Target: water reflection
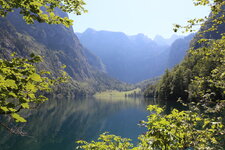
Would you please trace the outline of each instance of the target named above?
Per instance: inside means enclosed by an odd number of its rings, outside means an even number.
[[[138,135],[144,132],[145,128],[137,126],[137,125],[140,120],[145,120],[148,113],[146,110],[147,105],[157,103],[152,100],[134,99],[128,98],[112,100],[113,98],[103,99],[88,98],[84,99],[57,99],[50,99],[47,103],[41,105],[38,110],[33,110],[31,115],[28,117],[28,121],[23,130],[27,132],[29,136],[23,137],[9,134],[8,132],[1,132],[0,149],[3,150],[60,150],[72,150],[76,146],[74,141],[82,139],[87,140],[97,139],[98,135],[106,131],[125,137],[136,139]]]

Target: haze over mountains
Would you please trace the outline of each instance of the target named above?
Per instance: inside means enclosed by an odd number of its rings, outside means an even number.
[[[27,57],[32,53],[43,56],[44,62],[40,64],[39,68],[51,71],[55,77],[59,72],[60,67],[64,64],[67,66],[65,70],[72,79],[67,85],[60,90],[67,90],[65,91],[73,90],[72,93],[93,93],[100,90],[114,88],[119,89],[124,85],[120,82],[109,77],[105,73],[105,67],[99,58],[86,49],[81,45],[79,40],[73,30],[73,28],[67,28],[62,25],[51,25],[44,23],[26,24],[21,15],[16,11],[10,14],[5,18],[0,18],[0,46],[1,50],[0,57],[3,58],[9,58],[11,53],[16,52],[18,56]],[[56,13],[63,17],[67,17],[68,15],[61,11],[57,10]]]
[[[102,31],[98,31],[88,28],[85,32],[81,33],[77,33],[78,38],[79,38],[82,45],[88,49],[97,56],[101,59],[105,66],[107,72],[110,76],[122,81],[130,83],[135,83],[158,76],[162,75],[167,68],[170,68],[181,61],[185,55],[187,49],[188,49],[190,41],[193,37],[192,35],[185,37],[174,35],[170,39],[165,39],[160,36],[156,36],[154,40],[149,38],[143,34],[133,35],[135,36],[129,36],[121,32]]]
[[[178,35],[174,34],[169,38],[165,38],[159,35],[156,35],[154,38],[154,42],[155,42],[159,45],[163,45],[161,46],[165,45],[170,46],[175,40],[185,37],[183,36]]]
[[[67,65],[66,71],[73,80],[69,88],[77,90],[82,93],[80,86],[85,87],[84,91],[91,93],[104,89],[114,88],[115,89],[120,89],[128,86],[118,81],[118,80],[130,83],[134,83],[162,75],[167,67],[169,68],[180,62],[183,58],[187,49],[192,36],[183,38],[177,36],[173,36],[169,39],[164,39],[158,36],[153,40],[142,34],[131,36],[129,36],[121,32],[97,31],[89,29],[83,33],[79,33],[75,34],[72,28],[67,28],[62,25],[52,25],[36,23],[32,25],[26,24],[18,13],[16,12],[11,14],[6,18],[1,18],[0,21],[1,40],[0,38],[1,53],[1,57],[8,58],[12,52],[16,52],[20,56],[27,56],[32,52],[43,56],[45,60],[41,65],[42,69],[51,70],[55,75],[62,64]],[[56,12],[63,16],[67,16],[67,14],[62,12]],[[80,84],[78,86],[77,80]]]

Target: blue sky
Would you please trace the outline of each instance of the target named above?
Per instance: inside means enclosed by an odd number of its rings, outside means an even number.
[[[209,14],[209,8],[201,7],[195,7],[192,2],[192,0],[84,0],[87,4],[85,7],[89,12],[80,16],[70,15],[70,18],[74,20],[74,28],[75,32],[82,32],[88,28],[92,28],[98,30],[103,30],[116,31],[123,32],[129,35],[134,35],[140,33],[142,33],[152,38],[156,35],[161,35],[166,38],[167,38],[174,34],[172,28],[175,23],[184,25],[187,20],[189,19],[202,17]]]

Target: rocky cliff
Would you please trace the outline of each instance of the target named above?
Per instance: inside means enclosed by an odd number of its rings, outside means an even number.
[[[66,65],[66,71],[76,84],[76,88],[80,88],[77,82],[81,83],[80,85],[84,87],[92,92],[96,90],[96,86],[100,85],[100,87],[109,88],[119,87],[121,83],[111,78],[107,77],[104,73],[104,66],[99,58],[94,55],[88,50],[83,48],[74,32],[72,28],[67,28],[62,25],[50,25],[45,23],[41,23],[27,24],[23,21],[22,16],[16,11],[8,15],[7,18],[0,18],[0,45],[1,57],[7,58],[12,52],[16,52],[20,56],[29,56],[29,54],[34,53],[43,56],[44,62],[39,66],[43,69],[49,70],[55,74],[56,76],[61,65]],[[68,14],[58,11],[57,13],[64,17]],[[103,81],[99,79],[101,77],[107,81]],[[102,89],[98,87],[99,91]]]

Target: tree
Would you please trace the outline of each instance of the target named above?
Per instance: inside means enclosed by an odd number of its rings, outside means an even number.
[[[66,74],[63,70],[62,72],[62,76],[57,78],[53,78],[50,72],[44,71],[38,71],[36,64],[41,61],[41,57],[31,54],[30,59],[18,57],[14,57],[14,53],[12,56],[13,58],[9,60],[5,59],[0,59],[0,115],[9,116],[15,119],[16,122],[26,122],[25,118],[19,115],[19,112],[24,109],[30,109],[30,107],[37,103],[42,103],[48,99],[43,93],[50,91],[55,84],[63,82],[67,79]],[[79,16],[82,12],[86,12],[83,6],[85,3],[81,0],[0,0],[0,17],[4,17],[8,15],[8,13],[13,12],[17,9],[19,10],[20,14],[22,14],[24,19],[28,24],[37,21],[41,23],[56,24],[62,24],[68,27],[71,26],[73,21],[66,17],[63,18],[54,12],[57,8],[64,12],[75,13]],[[0,122],[0,124],[10,130],[5,124]]]
[[[149,105],[148,109],[151,113],[148,117],[148,121],[143,121],[142,124],[148,129],[147,132],[139,137],[140,142],[137,146],[131,149],[135,150],[160,149],[164,150],[177,149],[224,149],[225,129],[224,131],[225,117],[224,119],[225,110],[225,35],[223,30],[217,38],[210,38],[213,36],[203,37],[208,33],[215,33],[220,32],[216,29],[225,23],[225,0],[194,0],[195,5],[209,6],[212,12],[209,17],[198,19],[189,20],[187,26],[175,25],[175,32],[178,28],[182,28],[186,31],[193,31],[192,27],[198,24],[201,24],[202,28],[198,34],[201,38],[197,39],[197,43],[200,43],[200,46],[192,48],[189,52],[184,61],[170,72],[166,71],[166,74],[164,75],[159,83],[159,87],[157,87],[160,93],[157,94],[168,98],[173,93],[177,94],[184,91],[185,88],[191,97],[191,102],[195,97],[196,103],[192,102],[188,104],[190,110],[186,111],[180,111],[173,109],[169,115],[164,113],[164,109],[157,106]],[[89,143],[83,141],[78,143],[85,144],[80,147],[86,150],[98,149],[99,142],[93,142]],[[110,139],[105,143],[101,143],[101,149],[104,150],[104,144],[116,142]],[[113,147],[112,149],[124,150],[125,148],[118,149],[117,147]]]
[[[176,32],[180,29],[183,29],[182,33],[183,32],[196,32],[198,28],[194,28],[194,26],[204,26],[208,24],[210,24],[211,27],[204,31],[206,34],[206,32],[215,31],[220,24],[224,23],[224,12],[223,8],[225,4],[225,1],[223,0],[193,0],[194,5],[197,6],[202,6],[209,7],[211,11],[211,14],[208,16],[203,17],[205,18],[195,18],[187,21],[187,25],[182,26],[182,25],[175,24],[174,27],[174,32]],[[206,22],[209,20],[211,20],[210,22]]]
[[[66,74],[62,70],[62,76],[57,78],[50,77],[51,73],[47,71],[42,70],[38,71],[35,65],[42,60],[40,56],[38,56],[31,54],[30,59],[12,56],[12,60],[0,59],[0,115],[9,116],[13,118],[17,122],[27,122],[23,117],[19,115],[19,112],[24,109],[29,109],[36,104],[41,103],[48,99],[45,95],[44,97],[44,92],[50,91],[52,87],[59,83],[66,81]],[[7,128],[7,126],[2,123],[0,124]]]
[[[98,139],[98,142],[93,141],[89,143],[85,141],[77,141],[78,144],[81,144],[81,146],[76,147],[80,149],[91,150],[116,150],[125,150],[133,148],[133,144],[130,143],[131,140],[126,138],[121,138],[120,136],[112,135],[111,135],[107,133],[102,133]]]
[[[148,131],[144,134],[139,136],[139,144],[135,147],[130,143],[130,139],[122,138],[118,136],[106,134],[102,134],[97,142],[93,141],[89,143],[85,141],[78,141],[77,143],[82,145],[77,147],[86,150],[126,150],[130,149],[135,150],[155,150],[159,149],[164,150],[179,149],[183,150],[188,148],[199,149],[221,149],[219,135],[223,126],[221,122],[217,122],[213,119],[204,117],[195,112],[189,111],[179,111],[176,109],[172,110],[171,114],[165,115],[164,109],[159,107],[156,105],[149,105],[148,108],[151,114],[148,117],[148,121],[142,121],[142,125],[146,126]]]
[[[207,20],[202,19],[203,22],[202,27],[195,37],[192,42],[192,47],[181,64],[171,70],[168,75],[166,72],[165,74],[157,85],[159,95],[165,92],[161,88],[167,86],[166,79],[173,78],[175,82],[169,82],[172,87],[170,92],[175,96],[172,97],[181,97],[185,100],[189,99],[189,100],[193,101],[194,100],[199,101],[205,98],[210,96],[211,101],[224,100],[225,96],[224,91],[225,91],[224,80],[224,75],[225,71],[224,68],[225,56],[224,49],[225,45],[224,42],[225,37],[223,31],[225,24],[225,13],[224,9],[225,1],[221,0],[216,0],[212,1],[206,0],[195,0],[195,5],[205,5],[210,6],[212,11]],[[198,24],[197,20],[188,21],[190,24],[186,26],[177,26],[188,31],[192,30],[192,26]],[[179,71],[183,71],[180,77],[176,79],[176,76]],[[162,97],[169,99],[169,95]],[[179,79],[183,80],[185,82],[179,82]],[[219,85],[215,85],[216,82]],[[183,98],[181,95],[185,95]]]
[[[34,21],[43,22],[45,22],[49,24],[62,24],[68,27],[71,26],[73,21],[67,17],[63,18],[54,12],[56,10],[54,9],[59,9],[63,11],[63,12],[74,13],[80,16],[82,12],[86,12],[88,11],[84,9],[83,5],[85,5],[84,1],[82,0],[0,0],[0,16],[5,17],[10,12],[14,12],[15,9],[19,9],[20,14],[22,14],[24,19],[27,23],[34,23]]]

